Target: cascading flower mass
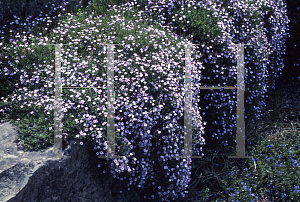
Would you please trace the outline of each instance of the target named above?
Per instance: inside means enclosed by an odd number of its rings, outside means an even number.
[[[169,201],[184,197],[191,181],[192,163],[191,159],[174,158],[183,155],[184,131],[184,107],[185,43],[199,44],[192,47],[191,67],[192,71],[193,121],[193,155],[204,156],[208,147],[217,153],[222,148],[229,153],[235,152],[235,112],[236,100],[234,91],[200,90],[197,86],[236,86],[236,43],[250,44],[245,47],[245,94],[246,128],[252,126],[262,115],[268,90],[274,87],[274,79],[282,70],[281,54],[284,49],[285,31],[288,21],[283,1],[264,0],[259,2],[247,0],[239,1],[234,0],[180,1],[132,1],[121,6],[112,5],[106,15],[98,14],[93,9],[97,3],[87,7],[92,12],[82,11],[75,15],[69,14],[62,16],[58,24],[47,37],[38,34],[17,32],[2,49],[5,53],[0,55],[3,68],[0,71],[4,76],[17,76],[20,82],[14,84],[19,87],[13,94],[2,99],[0,112],[8,113],[14,110],[28,119],[34,116],[46,120],[44,131],[48,136],[44,136],[45,146],[49,146],[53,132],[54,74],[54,47],[43,45],[56,43],[71,44],[62,47],[62,85],[83,87],[88,86],[100,87],[87,89],[71,88],[62,90],[62,102],[64,130],[65,138],[75,137],[95,144],[96,155],[104,155],[107,148],[107,139],[106,122],[107,110],[106,81],[108,62],[106,47],[97,44],[116,44],[114,50],[114,62],[116,155],[125,155],[125,159],[110,159],[108,163],[114,176],[121,180],[121,173],[129,173],[129,185],[135,185],[149,190],[145,197],[152,200]],[[28,141],[24,146],[30,143],[38,148],[42,148],[40,141],[36,142]],[[24,134],[19,138],[26,142],[31,134]],[[13,103],[8,106],[4,103]],[[48,16],[44,21],[50,20]]]

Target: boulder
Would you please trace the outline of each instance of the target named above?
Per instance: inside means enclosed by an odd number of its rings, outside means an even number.
[[[66,147],[60,155],[55,155],[53,147],[39,151],[31,151],[25,152],[17,148],[17,144],[15,141],[17,133],[14,127],[11,123],[7,122],[0,125],[0,196],[0,201],[6,201],[10,202],[21,201],[40,201],[44,202],[57,201],[100,201],[104,202],[117,201],[122,201],[126,202],[135,201],[142,201],[143,191],[131,186],[129,191],[126,185],[128,181],[116,179],[108,170],[105,174],[103,171],[108,166],[105,166],[106,159],[98,159],[93,149],[93,145],[87,143],[82,145],[78,144],[79,139],[71,139]]]

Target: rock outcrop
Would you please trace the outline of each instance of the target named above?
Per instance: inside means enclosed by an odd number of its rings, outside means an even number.
[[[32,151],[28,152],[20,151],[14,141],[17,135],[16,131],[11,123],[8,122],[0,125],[0,195],[0,201],[17,202],[23,201],[38,202],[62,201],[66,202],[70,201],[102,201],[100,202],[121,201],[127,202],[134,201],[143,201],[143,194],[141,190],[135,190],[132,186],[129,191],[126,187],[127,182],[115,179],[110,172],[103,173],[103,169],[106,169],[104,163],[107,159],[98,159],[93,149],[93,145],[85,144],[79,146],[78,140],[74,139],[69,141],[70,144],[64,149],[60,157],[54,155],[53,147],[38,152]],[[96,166],[100,164],[100,168]]]

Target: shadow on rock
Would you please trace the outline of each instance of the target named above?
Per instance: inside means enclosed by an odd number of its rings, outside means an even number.
[[[36,202],[65,201],[63,202],[87,201],[116,202],[128,202],[143,201],[143,196],[141,190],[137,190],[131,186],[129,191],[127,186],[128,181],[116,179],[110,172],[103,173],[103,170],[107,170],[107,165],[103,164],[108,160],[98,158],[93,150],[94,146],[86,142],[82,145],[79,145],[79,140],[71,139],[68,146],[63,152],[63,157],[52,159],[45,155],[51,153],[51,150],[44,152],[26,152],[14,153],[14,155],[6,155],[6,158],[0,158],[2,164],[6,166],[0,174],[0,179],[1,201],[16,202],[25,201]],[[10,133],[12,129],[10,123],[6,123],[0,126],[1,137],[3,141],[11,140],[6,144],[11,146],[14,138]],[[16,151],[16,144],[14,143],[15,148],[9,148]],[[98,163],[102,166],[97,167]],[[7,149],[3,147],[2,150]]]

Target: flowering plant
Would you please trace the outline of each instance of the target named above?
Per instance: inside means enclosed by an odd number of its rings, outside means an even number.
[[[54,29],[49,38],[37,37],[31,37],[26,41],[26,36],[18,35],[19,40],[13,42],[18,48],[16,53],[20,54],[23,46],[28,47],[30,42],[36,46],[30,46],[32,54],[28,54],[17,64],[24,67],[20,79],[22,88],[13,95],[5,98],[4,102],[13,101],[17,98],[30,108],[31,104],[38,107],[32,109],[31,116],[41,116],[40,111],[44,112],[45,119],[53,120],[53,105],[54,79],[53,50],[41,47],[45,44],[56,44],[72,42],[70,46],[62,46],[62,86],[95,87],[99,88],[74,89],[70,88],[62,90],[63,129],[64,137],[92,140],[96,144],[97,156],[107,149],[106,113],[106,72],[108,65],[106,54],[106,45],[102,49],[96,44],[122,44],[115,49],[116,56],[114,66],[115,104],[116,150],[116,156],[124,155],[123,159],[108,159],[111,166],[111,173],[118,178],[121,173],[127,172],[131,174],[129,185],[133,184],[153,191],[148,193],[152,199],[169,200],[183,196],[190,180],[191,159],[178,158],[184,155],[184,129],[183,125],[184,105],[185,45],[189,42],[173,35],[169,30],[161,32],[159,24],[150,25],[145,21],[138,21],[141,17],[139,12],[129,7],[118,8],[113,7],[108,15],[103,17],[95,16],[89,16],[83,20],[79,16],[69,15],[69,20],[62,20],[60,26]],[[202,136],[203,130],[200,113],[197,106],[198,92],[195,87],[199,82],[201,63],[194,63],[191,59],[193,106],[192,110],[193,146],[193,151],[200,155],[200,147],[196,148],[195,144],[204,144]],[[53,135],[53,129],[48,122],[48,129],[49,135]],[[42,59],[38,63],[37,56],[33,53],[38,53]],[[194,54],[196,59],[201,54]],[[76,32],[72,28],[77,26]],[[130,15],[132,20],[127,20]],[[195,46],[192,51],[196,51]],[[5,47],[9,49],[14,47]]]

